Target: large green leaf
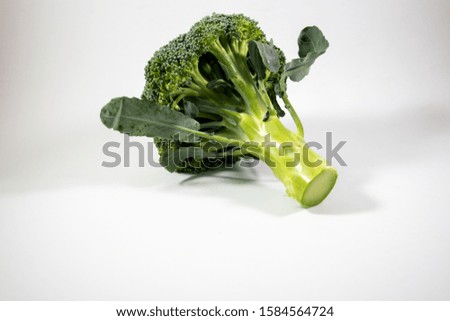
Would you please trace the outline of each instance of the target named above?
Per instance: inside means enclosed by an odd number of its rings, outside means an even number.
[[[329,44],[320,29],[315,26],[311,26],[303,29],[300,34],[298,39],[299,51],[298,53],[300,58],[294,59],[286,64],[280,82],[281,92],[285,92],[286,88],[286,79],[289,78],[293,81],[297,82],[303,79],[309,72],[311,66],[319,56],[325,52],[329,45]]]
[[[101,117],[103,124],[107,127],[132,136],[136,136],[159,137],[169,139],[175,139],[186,142],[198,141],[198,137],[194,136],[191,132],[199,130],[200,125],[197,121],[182,113],[160,105],[155,102],[135,98],[119,97],[113,99],[101,109]]]
[[[329,46],[329,43],[319,28],[315,26],[310,26],[303,29],[300,34],[298,40],[299,51],[298,53],[300,58],[305,58],[309,53],[314,53],[318,55],[324,54]]]
[[[281,66],[280,61],[279,55],[275,49],[272,45],[263,43],[258,41],[251,41],[249,44],[249,59],[258,76],[259,79],[264,79],[265,77],[266,68],[270,71],[274,73],[278,72]]]

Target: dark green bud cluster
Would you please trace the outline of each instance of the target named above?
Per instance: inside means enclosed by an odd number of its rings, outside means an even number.
[[[145,69],[146,85],[143,94],[143,98],[156,101],[164,105],[170,104],[180,92],[183,87],[188,87],[192,79],[192,74],[198,67],[198,63],[201,56],[209,52],[213,46],[217,44],[217,41],[228,42],[228,41],[247,42],[251,40],[256,40],[265,41],[265,36],[255,21],[241,14],[223,15],[225,14],[212,14],[195,23],[187,33],[181,35],[174,39],[157,51],[149,62]]]

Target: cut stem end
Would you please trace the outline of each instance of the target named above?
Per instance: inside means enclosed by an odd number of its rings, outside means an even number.
[[[326,198],[333,188],[336,182],[338,176],[337,171],[333,168],[329,167],[326,168],[309,183],[304,191],[303,195],[299,201],[303,207],[310,207],[315,206],[319,204]]]

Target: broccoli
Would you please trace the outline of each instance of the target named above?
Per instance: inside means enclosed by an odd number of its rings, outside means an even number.
[[[317,205],[329,194],[337,179],[337,171],[328,165],[325,160],[306,145],[303,133],[303,126],[286,93],[286,80],[299,81],[305,77],[315,59],[326,51],[328,43],[320,30],[314,26],[303,28],[298,39],[299,57],[288,62],[281,50],[268,40],[255,21],[241,14],[212,14],[195,23],[188,32],[179,36],[155,52],[145,69],[146,84],[140,99],[123,97],[113,98],[101,111],[101,121],[108,127],[129,135],[153,137],[160,155],[160,162],[169,172],[198,173],[228,165],[245,158],[253,158],[261,160],[269,166],[277,178],[285,185],[287,193],[305,207]],[[279,119],[286,114],[280,104],[289,112],[297,128],[295,132],[287,129]]]

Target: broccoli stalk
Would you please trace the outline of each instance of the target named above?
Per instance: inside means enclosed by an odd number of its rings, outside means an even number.
[[[188,33],[181,35],[155,53],[145,70],[147,82],[141,99],[123,97],[114,99],[102,109],[101,118],[106,126],[131,135],[154,137],[161,156],[160,161],[170,172],[196,173],[217,168],[217,162],[223,165],[235,162],[244,157],[253,157],[265,162],[286,187],[287,194],[306,207],[317,205],[329,194],[337,178],[337,173],[322,157],[306,146],[303,134],[303,126],[286,94],[286,80],[300,81],[308,74],[310,66],[328,48],[328,43],[317,27],[307,27],[301,32],[298,40],[300,57],[287,63],[281,50],[268,41],[256,22],[242,15],[227,15],[213,14],[197,22]],[[277,97],[281,100],[292,117],[297,128],[296,132],[287,129],[279,119],[285,114],[279,103]]]

